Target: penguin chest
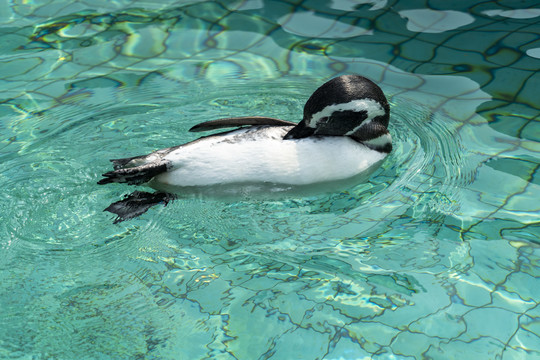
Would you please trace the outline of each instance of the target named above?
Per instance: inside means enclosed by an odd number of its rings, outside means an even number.
[[[221,139],[209,138],[178,148],[165,157],[172,165],[170,170],[157,176],[154,180],[159,183],[174,186],[203,186],[239,183],[272,183],[294,185],[304,185],[346,179],[362,173],[383,160],[386,154],[375,151],[347,137],[326,137],[284,140],[279,136],[264,136],[245,139],[236,139],[224,135]],[[278,134],[286,133],[285,129]]]

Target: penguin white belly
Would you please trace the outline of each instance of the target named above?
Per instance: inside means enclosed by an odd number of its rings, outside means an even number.
[[[152,181],[158,185],[181,186],[206,186],[222,184],[247,183],[272,183],[294,185],[305,185],[346,179],[362,173],[385,158],[386,154],[373,150],[347,137],[340,136],[330,137],[314,137],[291,140],[282,140],[289,127],[271,127],[250,131],[243,129],[221,136],[205,138],[183,146],[171,152],[163,158],[173,165],[167,172],[157,175]]]

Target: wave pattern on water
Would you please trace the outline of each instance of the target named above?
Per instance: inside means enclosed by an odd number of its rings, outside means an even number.
[[[538,236],[538,107],[535,86],[538,82],[537,27],[535,11],[507,10],[517,4],[484,2],[465,9],[457,2],[436,10],[419,1],[412,4],[394,1],[308,3],[274,1],[218,2],[62,2],[0,4],[1,91],[0,106],[0,253],[2,325],[0,329],[0,358],[241,358],[461,357],[494,358],[538,357]],[[124,186],[98,187],[95,182],[109,166],[108,158],[138,155],[194,139],[187,131],[195,123],[226,116],[263,115],[299,122],[304,101],[325,80],[344,73],[360,73],[379,83],[391,101],[394,151],[367,182],[331,193],[271,200],[245,199],[233,201],[187,198],[151,210],[140,218],[115,226],[102,208],[131,190]],[[435,24],[421,17],[427,10]]]

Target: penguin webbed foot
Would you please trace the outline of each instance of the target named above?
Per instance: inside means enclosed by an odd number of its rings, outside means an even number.
[[[127,195],[121,200],[113,203],[103,210],[117,215],[113,222],[115,224],[137,217],[145,213],[150,208],[160,203],[163,203],[165,207],[169,202],[175,199],[175,195],[168,193],[158,192],[152,193],[140,191],[135,191],[132,193]]]

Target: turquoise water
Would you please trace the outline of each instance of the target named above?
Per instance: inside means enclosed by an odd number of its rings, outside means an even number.
[[[539,171],[540,3],[532,1],[469,2],[348,0],[318,1],[75,1],[0,1],[0,286],[0,359],[540,359],[540,176]],[[334,193],[267,201],[252,199],[229,201],[189,198],[153,208],[139,218],[113,225],[112,216],[101,210],[134,189],[125,185],[97,186],[96,182],[110,167],[109,158],[134,156],[197,138],[186,130],[200,122],[226,116],[264,115],[299,122],[305,100],[324,81],[344,73],[358,73],[378,82],[389,98],[392,111],[390,130],[394,139],[394,152],[368,182]]]

